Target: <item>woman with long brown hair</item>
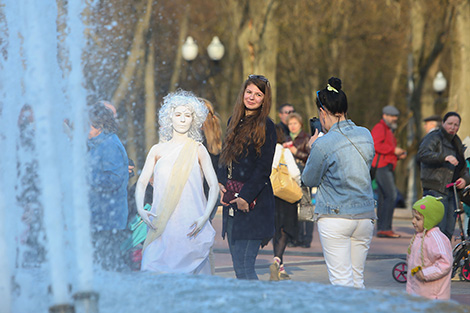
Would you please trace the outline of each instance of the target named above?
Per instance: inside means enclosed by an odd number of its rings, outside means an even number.
[[[221,202],[224,206],[223,215],[223,237],[226,233],[236,277],[240,279],[258,279],[254,266],[260,246],[267,244],[274,234],[274,198],[270,180],[271,169],[276,143],[276,133],[274,123],[268,116],[271,106],[271,87],[269,82],[263,75],[250,75],[242,86],[235,104],[232,116],[229,120],[228,127],[219,162],[221,166],[218,175],[221,192]]]

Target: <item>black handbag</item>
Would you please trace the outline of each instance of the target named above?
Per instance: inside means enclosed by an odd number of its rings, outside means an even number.
[[[374,168],[374,166],[371,167],[370,172],[371,180],[374,180],[376,175],[376,173],[378,166],[379,160],[381,155],[379,153],[378,156],[376,163]]]

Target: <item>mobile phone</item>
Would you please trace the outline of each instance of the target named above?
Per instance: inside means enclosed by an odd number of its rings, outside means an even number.
[[[310,125],[311,135],[313,136],[315,134],[315,130],[318,130],[318,133],[322,132],[322,126],[320,120],[316,117],[314,117],[310,119]]]

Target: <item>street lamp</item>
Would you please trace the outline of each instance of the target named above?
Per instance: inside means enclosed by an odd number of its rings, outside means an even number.
[[[219,38],[215,35],[207,48],[207,52],[209,57],[212,61],[217,61],[221,60],[224,54],[225,49]],[[188,36],[185,42],[182,46],[182,55],[185,60],[189,62],[193,61],[197,57],[198,53],[198,47],[194,40],[191,36]]]
[[[447,84],[447,80],[446,79],[441,71],[439,71],[433,81],[433,88],[434,90],[439,96],[440,97],[445,89],[446,89]]]
[[[218,37],[214,36],[211,42],[207,47],[207,56],[202,57],[199,62],[193,63],[193,61],[197,58],[198,52],[198,47],[194,40],[191,36],[188,36],[181,49],[183,59],[187,62],[189,74],[186,80],[192,81],[194,77],[199,87],[199,93],[204,96],[204,89],[209,78],[217,74],[219,70],[219,61],[223,58],[225,51],[224,45],[223,45]],[[186,77],[186,71],[184,75]]]

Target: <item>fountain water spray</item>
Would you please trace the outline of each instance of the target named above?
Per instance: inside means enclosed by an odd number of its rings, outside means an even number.
[[[9,123],[2,123],[2,146],[9,146],[8,154],[9,164],[2,162],[2,189],[0,196],[0,214],[1,218],[0,235],[0,252],[14,256],[16,243],[11,240],[11,230],[7,229],[5,222],[15,220],[13,215],[21,216],[21,212],[15,200],[13,177],[16,177],[14,155],[18,134],[12,122],[18,119],[19,108],[25,104],[29,104],[34,112],[35,142],[39,181],[35,182],[40,190],[40,201],[44,210],[44,227],[47,239],[47,256],[49,267],[52,302],[49,312],[97,312],[97,294],[93,292],[93,276],[92,253],[90,230],[90,214],[88,208],[85,159],[86,149],[86,126],[85,115],[86,92],[83,86],[82,62],[83,26],[79,16],[82,8],[82,1],[67,1],[68,10],[65,44],[58,40],[58,12],[56,0],[20,0],[7,2],[4,7],[8,37],[6,56],[2,65],[3,83],[1,103],[1,120]],[[2,259],[1,269],[0,292],[3,309],[15,306],[11,297],[11,277],[15,275],[11,260]],[[68,144],[66,135],[61,128],[67,106],[74,127],[72,145]],[[75,289],[76,309],[72,304],[72,298],[70,294],[70,282],[75,279],[76,284]],[[60,59],[58,51],[60,47],[67,50],[67,60]],[[67,258],[70,241],[75,248],[75,257]],[[15,214],[8,214],[7,207],[14,208]],[[70,258],[76,262],[76,266],[69,265]],[[5,170],[9,165],[13,170]],[[66,191],[72,189],[74,193]]]

